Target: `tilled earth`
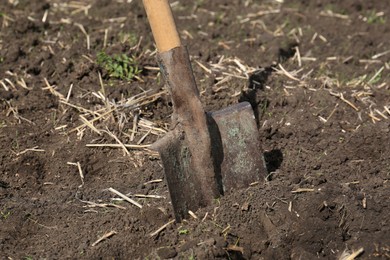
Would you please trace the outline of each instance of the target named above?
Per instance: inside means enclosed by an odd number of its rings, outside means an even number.
[[[212,111],[243,101],[249,101],[254,108],[268,173],[263,183],[229,193],[208,207],[193,213],[197,216],[175,224],[161,161],[157,154],[147,149],[147,145],[162,137],[169,129],[172,104],[158,72],[153,41],[141,1],[31,1],[3,0],[0,5],[0,252],[2,259],[314,259],[337,259],[344,257],[367,259],[390,259],[390,16],[390,6],[384,1],[345,0],[237,1],[176,1],[171,3],[183,42],[188,46],[194,71],[206,110]],[[124,54],[136,62],[140,72],[133,78],[117,79],[98,59],[101,54],[111,57]],[[142,205],[142,209],[118,198],[109,187],[126,194]]]

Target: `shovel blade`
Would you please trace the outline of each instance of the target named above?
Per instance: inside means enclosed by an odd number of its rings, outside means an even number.
[[[236,189],[245,188],[254,183],[263,181],[266,176],[266,169],[254,114],[252,107],[249,102],[242,102],[218,111],[209,113],[209,125],[213,148],[213,154],[216,167],[218,172],[220,170],[221,181],[224,194]]]
[[[215,181],[219,188],[220,194],[226,194],[233,190],[248,187],[250,184],[263,181],[266,176],[266,171],[256,123],[253,111],[249,102],[243,102],[218,111],[207,113],[208,126],[210,133],[212,148],[212,153],[215,171]],[[200,188],[202,183],[197,178],[196,169],[193,168],[192,162],[192,158],[184,132],[178,126],[153,146],[159,153],[161,157],[168,186],[176,220],[178,222],[187,217],[189,210],[194,211],[209,204]]]

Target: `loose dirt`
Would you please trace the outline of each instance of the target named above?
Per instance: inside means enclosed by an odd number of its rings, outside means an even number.
[[[161,162],[157,154],[146,147],[169,131],[172,104],[158,72],[153,41],[141,1],[27,1],[7,0],[0,5],[0,252],[2,259],[318,259],[335,259],[355,253],[359,259],[390,259],[390,54],[389,5],[384,1],[344,0],[302,1],[225,1],[175,1],[172,5],[183,42],[188,46],[202,99],[208,112],[242,101],[249,101],[254,108],[268,171],[265,181],[243,190],[233,191],[193,214],[197,217],[175,224]],[[143,72],[131,81],[113,78],[97,62],[97,54],[103,50],[106,55],[125,54],[136,59]],[[142,209],[127,202],[108,190],[110,187],[126,194],[142,205]]]

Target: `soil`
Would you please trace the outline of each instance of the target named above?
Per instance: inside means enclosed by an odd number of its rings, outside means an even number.
[[[138,145],[148,145],[161,138],[170,127],[172,105],[158,71],[153,40],[141,1],[27,1],[7,0],[0,5],[0,251],[1,259],[314,259],[336,259],[355,253],[350,259],[390,259],[390,32],[390,6],[384,1],[345,0],[235,1],[177,1],[172,4],[180,34],[191,55],[194,72],[205,108],[210,111],[248,100],[254,108],[268,173],[263,182],[243,190],[236,190],[218,199],[211,205],[193,213],[197,216],[176,224],[161,162],[157,153]],[[133,80],[115,79],[97,61],[97,54],[103,50],[107,55],[122,54],[135,57],[142,72]],[[142,205],[142,209],[119,198],[109,191],[110,187],[130,196]],[[86,127],[85,120],[93,120],[93,127]],[[135,145],[125,150],[118,143]],[[91,147],[86,144],[104,145]]]

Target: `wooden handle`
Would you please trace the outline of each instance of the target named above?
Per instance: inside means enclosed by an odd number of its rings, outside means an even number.
[[[146,11],[147,15],[158,50],[159,52],[163,52],[168,51],[172,49],[181,45],[179,36],[168,0],[143,0],[144,7]]]

